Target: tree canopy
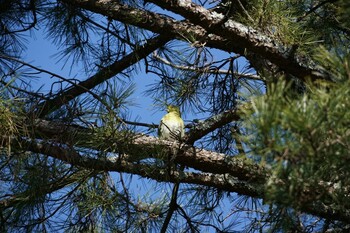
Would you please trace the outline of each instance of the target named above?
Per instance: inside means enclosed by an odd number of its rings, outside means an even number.
[[[0,131],[2,136],[0,151],[0,231],[5,232],[278,232],[319,232],[342,231],[350,228],[350,65],[349,61],[350,19],[350,3],[346,0],[156,0],[59,0],[0,0]],[[179,106],[185,116],[186,134],[179,142],[160,140],[155,136],[160,118],[144,122],[132,114],[136,103],[151,120],[153,111],[164,112],[168,104]],[[26,44],[37,37],[41,33],[57,52],[51,62],[62,62],[64,75],[56,73],[47,62],[36,66],[30,55],[41,51],[28,51]],[[138,88],[144,90],[144,95],[154,102],[146,107],[142,99],[132,100]],[[152,79],[151,85],[143,86],[143,78]]]

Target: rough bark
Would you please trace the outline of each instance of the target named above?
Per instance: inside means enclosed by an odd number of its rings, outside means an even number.
[[[198,148],[182,143],[164,141],[148,135],[138,134],[122,151],[110,151],[117,155],[114,157],[97,157],[89,155],[85,152],[81,153],[71,146],[61,143],[46,141],[40,141],[24,139],[18,142],[21,148],[37,153],[45,154],[52,157],[60,160],[72,165],[97,171],[113,171],[134,174],[161,182],[165,182],[194,184],[215,187],[221,190],[265,199],[265,193],[264,188],[270,177],[270,173],[269,169],[261,165],[256,164],[247,159],[238,158],[215,152]],[[65,137],[61,132],[66,132],[70,135],[79,135],[83,134],[87,137],[95,137],[92,129],[83,128],[78,126],[68,126],[57,122],[53,122],[40,120],[36,122],[36,130],[47,137],[55,138],[59,135]],[[346,222],[350,222],[350,212],[337,207],[323,203],[320,201],[316,200],[304,205],[301,210],[305,212],[329,219],[340,220]],[[130,162],[129,157],[144,158],[156,158],[166,160],[171,163],[178,164],[188,168],[193,168],[197,172],[192,172],[188,170],[183,171],[167,166],[161,166],[149,164],[143,164],[140,160],[135,162]],[[317,191],[326,195],[332,196],[332,189],[329,190],[329,185],[322,185],[321,181]],[[305,190],[305,196],[313,196],[316,190]],[[172,156],[164,158],[164,154]]]
[[[295,76],[304,81],[308,78],[312,80],[323,79],[329,80],[329,77],[320,70],[316,68],[312,61],[305,57],[301,57],[292,53],[292,48],[285,47],[274,40],[254,29],[246,26],[231,19],[226,20],[223,14],[208,10],[190,1],[183,0],[183,1],[166,0],[158,1],[149,1],[163,8],[179,14],[185,17],[187,21],[179,21],[147,11],[127,6],[111,0],[97,1],[78,0],[68,1],[64,2],[98,13],[108,16],[114,19],[158,33],[170,35],[178,39],[183,39],[189,37],[193,37],[209,46],[227,51],[241,54],[245,54],[246,49],[270,61],[286,72]]]

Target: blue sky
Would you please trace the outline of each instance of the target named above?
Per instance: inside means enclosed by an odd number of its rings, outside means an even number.
[[[83,66],[75,65],[71,66],[71,61],[68,61],[65,65],[65,61],[63,58],[60,62],[57,55],[60,52],[59,48],[52,44],[50,40],[45,37],[42,30],[37,30],[32,37],[28,37],[27,50],[23,59],[27,62],[44,69],[47,69],[52,72],[67,78],[75,78],[82,81],[88,78],[88,76],[84,71]],[[131,79],[135,82],[136,86],[134,95],[130,99],[135,104],[130,107],[131,119],[139,119],[139,121],[149,123],[154,123],[158,124],[158,122],[165,113],[164,109],[160,110],[154,107],[151,97],[147,96],[144,92],[147,86],[154,82],[156,79],[155,75],[151,74],[147,74],[143,72],[140,72]],[[39,88],[44,93],[49,91],[53,83],[59,81],[55,78],[51,78],[46,75],[43,75],[44,77],[32,80],[33,89]],[[54,84],[54,89],[59,88],[58,84]]]
[[[23,60],[31,64],[67,78],[73,78],[81,80],[85,80],[89,75],[85,73],[82,65],[75,65],[71,66],[71,60],[65,63],[65,59],[59,60],[59,56],[56,55],[61,51],[50,40],[46,38],[42,30],[37,30],[28,37],[27,49],[24,54]],[[130,106],[130,119],[135,120],[136,119],[141,122],[158,124],[162,116],[166,113],[164,106],[162,109],[154,104],[152,97],[145,94],[145,92],[151,83],[152,84],[160,79],[154,74],[144,72],[143,61],[140,61],[141,70],[132,77],[131,81],[136,84],[135,93],[130,99],[135,105]],[[41,92],[46,93],[53,87],[54,91],[61,86],[56,81],[60,81],[56,78],[51,78],[45,74],[38,77],[41,78],[32,79],[33,89],[40,89]],[[192,111],[191,112],[183,113],[183,117],[186,123],[190,123],[193,119],[202,119],[209,115]],[[224,54],[228,54],[214,49],[214,59],[219,59]]]

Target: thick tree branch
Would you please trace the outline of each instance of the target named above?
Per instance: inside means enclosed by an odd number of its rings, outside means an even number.
[[[208,10],[203,7],[196,4],[189,0],[151,0],[149,1],[165,9],[181,15],[195,25],[199,25],[204,28],[209,32],[227,39],[236,43],[236,46],[244,48],[257,54],[277,65],[283,70],[303,80],[310,77],[312,80],[321,79],[330,79],[324,73],[314,67],[309,59],[305,57],[298,57],[291,53],[292,49],[282,45],[252,28],[246,26],[231,19],[227,19],[223,14],[218,14],[217,12]]]
[[[192,24],[188,20],[178,21],[164,15],[128,6],[124,4],[120,4],[118,1],[108,0],[101,1],[75,0],[63,0],[63,2],[95,12],[109,17],[112,19],[128,24],[152,31],[152,32],[169,36],[175,39],[183,40],[192,42],[206,42],[206,46],[223,50],[229,52],[233,52],[241,54],[245,54],[245,48],[239,46],[234,42],[228,40],[220,36],[208,32],[200,26]]]
[[[202,27],[194,25],[184,21],[178,21],[167,16],[136,8],[132,7],[122,4],[118,1],[108,0],[99,0],[95,1],[83,0],[61,0],[68,4],[74,5],[91,11],[97,13],[107,16],[113,19],[121,22],[139,27],[159,34],[163,34],[173,38],[182,39],[192,38],[194,35],[203,39],[208,35]]]
[[[121,4],[117,1],[109,0],[99,1],[77,0],[63,0],[63,2],[77,6],[109,17],[115,20],[151,31],[155,33],[172,37],[175,39],[183,40],[193,42],[199,41],[206,42],[206,46],[223,50],[229,52],[235,52],[241,54],[245,54],[245,48],[237,46],[235,42],[228,41],[228,40],[214,34],[210,34],[200,26],[188,22],[187,20],[179,21],[163,15]]]
[[[232,172],[224,173],[220,170],[217,174],[202,172],[198,173],[194,172],[172,171],[169,172],[169,167],[163,168],[155,165],[131,163],[122,159],[98,158],[90,157],[86,154],[81,154],[71,147],[56,143],[23,139],[18,142],[21,147],[33,152],[44,154],[68,163],[72,165],[99,171],[113,171],[134,174],[161,182],[184,183],[202,185],[213,187],[230,192],[235,192],[239,194],[262,198],[264,199],[264,183],[260,182],[268,178],[268,174],[257,166],[255,171],[250,172],[253,178],[249,179],[244,175],[236,173],[240,171],[245,174],[247,166],[250,169],[254,169],[247,162],[241,161],[226,160],[227,166],[232,167]],[[193,167],[193,160],[198,160],[197,163],[204,159],[205,166],[213,167],[217,166],[222,167],[221,162],[227,156],[212,152],[211,154],[207,152],[193,156],[192,147],[188,148],[182,148],[179,152],[179,156],[175,158],[174,162]],[[302,211],[330,219],[341,220],[341,221],[350,222],[350,212],[342,209],[336,209],[321,202],[317,201],[304,205]],[[143,150],[150,147],[150,143],[159,148],[160,141],[152,137],[142,136],[143,139],[135,142],[136,147],[142,143]],[[174,150],[174,144],[170,142],[161,145],[168,147],[170,150]],[[183,159],[191,153],[191,162]],[[258,173],[260,174],[260,178],[255,177]],[[207,158],[203,159],[204,153]],[[149,140],[149,144],[144,142]]]
[[[178,1],[172,0],[150,1],[159,6],[171,11],[182,15],[191,21],[177,21],[169,17],[121,4],[119,2],[110,0],[98,1],[76,0],[70,1],[64,0],[66,3],[87,9],[91,11],[105,15],[119,21],[150,30],[150,31],[162,34],[166,34],[174,38],[185,40],[195,40],[205,42],[207,46],[241,54],[245,54],[249,51],[262,57],[270,61],[276,65],[282,70],[303,80],[310,78],[313,80],[320,79],[324,79],[329,80],[329,77],[313,65],[312,61],[305,57],[299,57],[293,54],[293,49],[285,47],[275,41],[255,30],[232,20],[226,20],[224,16],[214,11],[210,11],[187,0]]]
[[[257,165],[243,159],[237,159],[218,153],[194,147],[184,144],[175,143],[161,140],[157,138],[148,135],[138,134],[131,143],[121,149],[124,151],[112,151],[115,153],[119,153],[126,154],[130,157],[139,158],[155,158],[160,154],[173,154],[174,149],[179,150],[174,158],[174,162],[187,167],[191,167],[199,171],[208,172],[215,174],[229,174],[243,180],[260,183],[264,183],[267,175],[267,170]],[[35,128],[37,134],[45,136],[44,138],[61,138],[65,139],[74,137],[75,138],[79,138],[96,137],[93,130],[77,126],[71,126],[60,123],[41,120],[37,120]],[[97,169],[104,169],[114,171],[113,163],[108,163],[108,161],[101,163],[96,160],[96,164],[90,164]],[[64,157],[64,153],[68,152],[72,149],[71,153],[77,155],[69,157],[72,159],[80,158],[79,153],[71,148],[64,148],[61,154],[62,158],[60,159],[65,161]],[[80,141],[78,145],[82,147],[91,147],[91,144],[86,145]],[[74,165],[74,160],[70,162]]]
[[[236,177],[226,174],[196,173],[197,172],[169,171],[169,167],[159,167],[156,165],[140,164],[134,164],[120,158],[102,158],[90,157],[89,155],[80,153],[74,148],[62,144],[51,142],[22,139],[20,140],[12,140],[12,146],[18,148],[24,149],[36,153],[44,154],[60,160],[72,165],[97,171],[113,171],[134,174],[147,178],[153,179],[157,181],[164,182],[195,184],[216,187],[231,192],[237,192],[241,194],[256,197],[261,195],[261,191],[258,184],[250,184],[245,181],[240,180]]]
[[[270,176],[269,171],[266,169],[245,159],[230,157],[223,154],[196,148],[187,145],[164,141],[158,139],[147,135],[138,135],[127,147],[123,147],[123,153],[138,157],[140,153],[148,154],[148,158],[156,158],[160,159],[165,157],[156,157],[160,154],[174,155],[172,161],[183,166],[196,169],[199,172],[173,170],[172,166],[162,166],[155,164],[144,163],[140,162],[136,163],[129,162],[123,158],[123,155],[112,158],[104,156],[100,157],[94,153],[92,157],[87,154],[88,148],[82,148],[82,154],[76,150],[80,147],[75,146],[71,146],[51,140],[36,140],[22,139],[12,140],[12,145],[13,149],[18,148],[50,156],[75,166],[98,171],[113,171],[138,175],[145,178],[149,178],[161,182],[184,183],[202,185],[213,187],[223,190],[253,197],[266,198],[264,193],[264,187]],[[330,219],[341,220],[346,222],[350,222],[350,212],[348,211],[324,204],[320,201],[316,200],[303,206],[302,211]],[[46,127],[46,135],[50,135],[54,137],[66,129],[71,135],[75,135],[79,132],[84,134],[88,137],[95,137],[91,130],[78,127],[63,126],[56,122],[51,125],[50,122],[39,120],[40,124],[39,123],[36,130]],[[328,194],[328,187],[323,187],[320,183],[318,190],[326,195],[332,196],[332,192]],[[314,190],[305,190],[305,196],[314,195]]]

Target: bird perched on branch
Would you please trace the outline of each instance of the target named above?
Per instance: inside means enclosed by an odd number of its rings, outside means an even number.
[[[182,120],[180,111],[178,106],[170,105],[167,108],[167,114],[163,116],[163,117],[160,122],[158,129],[158,135],[160,139],[165,140],[176,141],[181,141],[184,135],[184,121]]]

